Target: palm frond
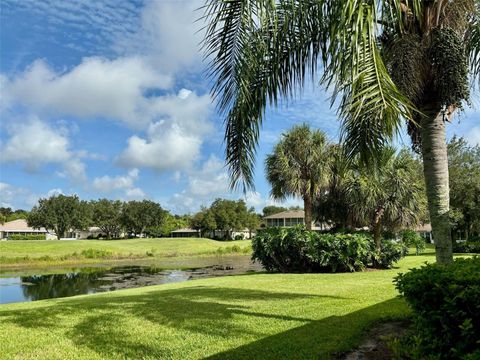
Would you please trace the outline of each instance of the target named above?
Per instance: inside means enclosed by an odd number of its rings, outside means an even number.
[[[478,86],[480,87],[480,2],[477,1],[476,6],[476,10],[473,14],[471,18],[470,25],[467,31],[466,36],[465,42],[466,46],[466,50],[469,62],[470,72],[473,78],[473,83],[478,82]]]
[[[279,96],[292,97],[299,86],[303,85],[307,75],[314,76],[320,51],[318,38],[323,34],[319,7],[321,2],[313,0],[300,1],[284,0],[279,1],[211,0],[206,7],[205,17],[209,23],[206,29],[204,48],[206,57],[212,58],[209,64],[209,74],[215,81],[212,91],[220,112],[226,114],[226,161],[230,172],[231,186],[235,187],[242,183],[244,189],[253,187],[253,169],[255,162],[255,153],[259,132],[265,109],[268,103],[276,105]]]

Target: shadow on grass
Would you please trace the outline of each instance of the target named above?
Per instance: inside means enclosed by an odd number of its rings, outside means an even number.
[[[198,286],[168,290],[154,290],[139,294],[99,297],[95,296],[56,302],[50,306],[28,310],[0,311],[1,321],[26,328],[38,328],[44,331],[53,330],[67,322],[64,335],[78,346],[85,346],[105,357],[138,358],[165,358],[178,357],[178,351],[188,353],[185,349],[174,349],[161,341],[143,341],[142,336],[131,336],[131,323],[146,322],[144,327],[151,323],[170,328],[165,336],[188,336],[193,333],[207,336],[204,341],[231,341],[241,338],[245,345],[216,354],[210,359],[243,359],[328,358],[333,351],[344,351],[355,345],[365,327],[380,319],[399,316],[406,307],[402,300],[394,299],[342,316],[332,316],[319,320],[306,317],[285,315],[278,306],[271,311],[256,311],[256,305],[285,301],[286,306],[301,307],[312,301],[328,301],[333,308],[336,302],[348,300],[340,297],[275,292],[247,289],[206,287]],[[290,329],[273,335],[264,329],[263,325],[275,326],[275,330]],[[211,346],[210,354],[216,349],[224,349],[229,347],[201,344],[206,347]],[[196,347],[200,344],[194,342],[184,346]],[[146,329],[142,329],[146,335],[153,335]],[[159,332],[158,337],[165,335]]]

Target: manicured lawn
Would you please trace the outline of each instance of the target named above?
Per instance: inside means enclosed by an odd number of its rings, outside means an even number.
[[[99,256],[99,260],[110,258],[121,258],[164,257],[209,255],[218,252],[220,248],[226,251],[233,248],[248,252],[250,245],[250,240],[232,241],[218,241],[201,238],[162,238],[156,239],[103,240],[76,240],[60,241],[54,240],[44,241],[0,241],[0,264],[7,266],[33,265],[39,262],[44,262],[62,264],[67,264],[87,262],[92,262],[93,258],[86,258],[82,255],[82,251],[97,250],[111,252],[105,256]]]
[[[175,284],[148,287],[93,295],[0,306],[0,359],[48,359],[196,359],[208,357],[216,359],[329,359],[335,352],[347,350],[357,345],[364,329],[378,321],[403,318],[409,314],[405,302],[398,298],[392,282],[394,276],[426,261],[435,261],[431,253],[420,256],[409,256],[400,262],[398,269],[340,274],[258,274],[207,279]]]

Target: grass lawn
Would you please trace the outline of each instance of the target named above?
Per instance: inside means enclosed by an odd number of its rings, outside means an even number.
[[[100,261],[120,259],[153,257],[158,258],[181,256],[189,256],[210,255],[222,252],[228,253],[241,252],[249,252],[251,240],[227,241],[218,241],[201,238],[160,238],[155,239],[103,240],[68,240],[60,241],[56,240],[18,241],[0,241],[0,265],[4,267],[33,266],[40,264],[50,265],[55,264],[61,265]],[[82,254],[82,252],[93,252],[92,256]],[[96,251],[107,252],[106,254],[95,254]]]
[[[197,359],[201,358],[220,359],[330,359],[333,353],[350,349],[358,344],[365,329],[373,323],[388,319],[401,319],[409,314],[404,300],[399,299],[391,280],[397,273],[433,260],[432,253],[419,256],[409,256],[401,261],[396,269],[339,274],[258,274],[197,280],[189,282],[148,287],[99,294],[0,306],[0,359]]]

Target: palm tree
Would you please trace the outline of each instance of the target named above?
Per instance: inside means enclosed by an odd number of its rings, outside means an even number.
[[[362,225],[366,224],[371,228],[377,251],[381,251],[381,233],[385,227],[391,230],[415,226],[421,217],[425,203],[423,185],[419,183],[418,174],[413,163],[413,159],[407,150],[403,150],[397,155],[392,147],[387,147],[379,154],[376,171],[370,171],[361,166],[351,170],[345,175],[344,182],[345,191],[349,209],[355,222]]]
[[[325,134],[318,130],[311,130],[308,125],[304,124],[303,125],[295,126],[288,132],[284,134],[280,142],[276,145],[272,154],[268,155],[265,162],[267,179],[271,186],[271,196],[275,199],[283,200],[288,196],[295,196],[300,197],[304,200],[305,221],[306,227],[310,230],[312,226],[313,201],[327,181],[328,177],[329,155],[329,145]]]
[[[342,140],[345,148],[352,158],[357,155],[367,165],[374,166],[380,149],[394,137],[406,120],[414,145],[422,151],[429,210],[435,240],[437,263],[448,263],[453,261],[448,217],[449,207],[449,189],[445,123],[469,96],[469,76],[480,83],[480,4],[477,0],[209,0],[205,6],[206,30],[204,52],[210,63],[210,76],[215,79],[212,91],[220,112],[226,117],[226,158],[233,188],[243,182],[244,189],[253,187],[253,171],[260,128],[267,104],[276,105],[279,97],[293,98],[304,85],[307,78],[317,80],[317,65],[322,64],[322,82],[332,89],[342,123]]]

